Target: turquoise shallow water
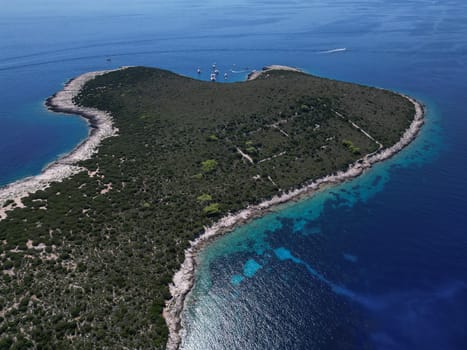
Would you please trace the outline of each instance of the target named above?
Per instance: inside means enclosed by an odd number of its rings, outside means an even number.
[[[202,254],[196,287],[188,303],[184,349],[466,349],[467,269],[466,197],[467,154],[465,93],[467,89],[467,5],[460,0],[446,1],[417,0],[388,2],[378,0],[326,2],[240,1],[167,2],[138,0],[130,2],[119,0],[67,2],[55,0],[21,0],[2,4],[0,21],[0,185],[25,176],[39,173],[46,164],[72,148],[87,135],[86,123],[82,119],[48,113],[42,105],[44,99],[61,88],[66,80],[83,72],[132,65],[157,66],[195,77],[198,66],[207,71],[213,62],[229,74],[229,81],[244,80],[247,71],[273,63],[297,66],[313,74],[401,91],[420,99],[428,105],[427,123],[418,139],[405,151],[354,181],[328,189],[310,199],[285,206],[265,217],[255,221],[216,241]]]

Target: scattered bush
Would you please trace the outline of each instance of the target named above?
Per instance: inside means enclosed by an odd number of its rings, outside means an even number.
[[[220,207],[219,203],[213,203],[203,208],[203,212],[208,216],[214,216],[220,213]]]
[[[202,170],[206,173],[207,173],[211,172],[215,170],[218,164],[219,163],[215,160],[213,159],[209,159],[202,162]]]
[[[361,153],[359,148],[354,145],[352,141],[348,140],[343,140],[342,143],[345,147],[355,155],[359,155]]]
[[[205,202],[210,201],[212,200],[212,196],[208,194],[204,193],[203,194],[197,197],[197,201],[201,202]]]

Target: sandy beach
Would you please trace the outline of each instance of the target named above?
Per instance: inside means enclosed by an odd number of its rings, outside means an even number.
[[[112,120],[112,116],[106,112],[91,108],[84,108],[74,104],[73,99],[79,92],[85,83],[93,79],[97,76],[110,72],[112,70],[105,70],[85,73],[67,82],[62,90],[46,100],[45,104],[49,110],[56,112],[79,115],[87,120],[90,126],[88,137],[82,142],[72,151],[49,165],[38,175],[25,178],[12,183],[0,188],[0,220],[6,219],[8,211],[18,207],[23,207],[21,199],[36,191],[46,189],[52,182],[59,182],[86,169],[77,165],[78,162],[88,159],[96,152],[101,141],[109,137],[117,135],[118,131],[113,125]]]
[[[278,195],[257,205],[251,206],[239,212],[225,216],[210,227],[206,227],[204,233],[191,243],[190,247],[185,252],[185,259],[178,272],[174,275],[170,290],[172,297],[166,304],[163,314],[169,329],[169,339],[167,345],[167,350],[175,350],[179,348],[183,335],[183,322],[182,315],[185,305],[185,301],[195,282],[195,275],[197,264],[197,257],[199,252],[214,239],[253,219],[264,215],[279,205],[294,200],[298,200],[304,197],[309,197],[324,187],[350,180],[360,175],[374,164],[390,158],[400,151],[415,139],[424,122],[424,109],[421,103],[407,96],[400,94],[409,100],[415,107],[414,119],[399,141],[394,145],[388,148],[378,150],[361,158],[349,166],[346,170],[335,173],[304,184],[301,188]],[[254,71],[248,75],[248,80],[252,80],[272,70],[280,70],[301,71],[296,68],[275,65],[265,67],[260,71]]]

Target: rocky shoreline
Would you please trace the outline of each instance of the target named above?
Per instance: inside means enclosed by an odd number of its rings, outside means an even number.
[[[38,175],[25,178],[12,183],[0,188],[0,220],[6,218],[9,210],[22,206],[21,199],[36,191],[46,189],[52,182],[59,182],[86,169],[75,164],[80,161],[88,159],[97,151],[99,145],[103,139],[116,135],[118,131],[113,125],[112,117],[109,113],[95,109],[82,107],[75,105],[73,101],[74,97],[78,94],[83,86],[89,81],[100,75],[110,72],[112,70],[105,70],[103,71],[89,72],[81,75],[68,81],[62,90],[47,99],[45,103],[48,109],[55,112],[79,115],[87,120],[90,126],[90,130],[87,138],[83,141],[69,153],[49,165]]]
[[[421,103],[405,95],[400,95],[409,100],[415,107],[414,119],[399,141],[393,146],[368,154],[350,165],[346,171],[341,171],[321,178],[304,185],[300,188],[274,197],[257,205],[251,206],[239,212],[225,216],[210,227],[206,227],[204,233],[191,243],[190,247],[185,252],[185,259],[180,268],[173,277],[173,283],[169,286],[172,297],[166,304],[163,314],[169,329],[169,337],[166,350],[177,350],[180,346],[183,334],[183,326],[182,313],[184,309],[186,298],[194,286],[198,253],[214,239],[253,219],[264,215],[280,204],[310,196],[324,187],[350,180],[360,175],[374,164],[390,158],[400,151],[415,139],[424,122],[424,108]],[[256,71],[249,74],[247,80],[252,80],[272,70],[282,70],[301,71],[295,68],[277,65],[264,67],[262,71]]]
[[[271,71],[277,70],[288,71],[298,72],[303,73],[301,69],[293,67],[281,65],[270,65],[262,68],[262,70],[258,71],[255,70],[249,73],[247,77],[247,81],[250,81],[256,79],[261,75],[266,74]]]

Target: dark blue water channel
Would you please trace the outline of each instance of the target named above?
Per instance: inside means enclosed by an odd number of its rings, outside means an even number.
[[[70,150],[88,134],[86,123],[79,118],[48,113],[43,106],[43,100],[59,89],[66,80],[83,72],[129,65],[145,65],[165,68],[194,77],[198,66],[207,71],[213,62],[229,74],[229,81],[245,79],[245,70],[258,69],[267,64],[284,64],[297,66],[313,74],[401,91],[420,99],[428,106],[427,122],[419,138],[398,156],[374,168],[358,179],[323,191],[311,199],[288,205],[216,241],[203,252],[195,288],[189,299],[185,317],[184,349],[467,349],[467,343],[467,122],[467,4],[462,0],[440,1],[415,0],[386,2],[381,0],[324,2],[318,1],[186,1],[96,1],[21,0],[2,3],[0,14],[0,185],[40,172],[45,165]]]

